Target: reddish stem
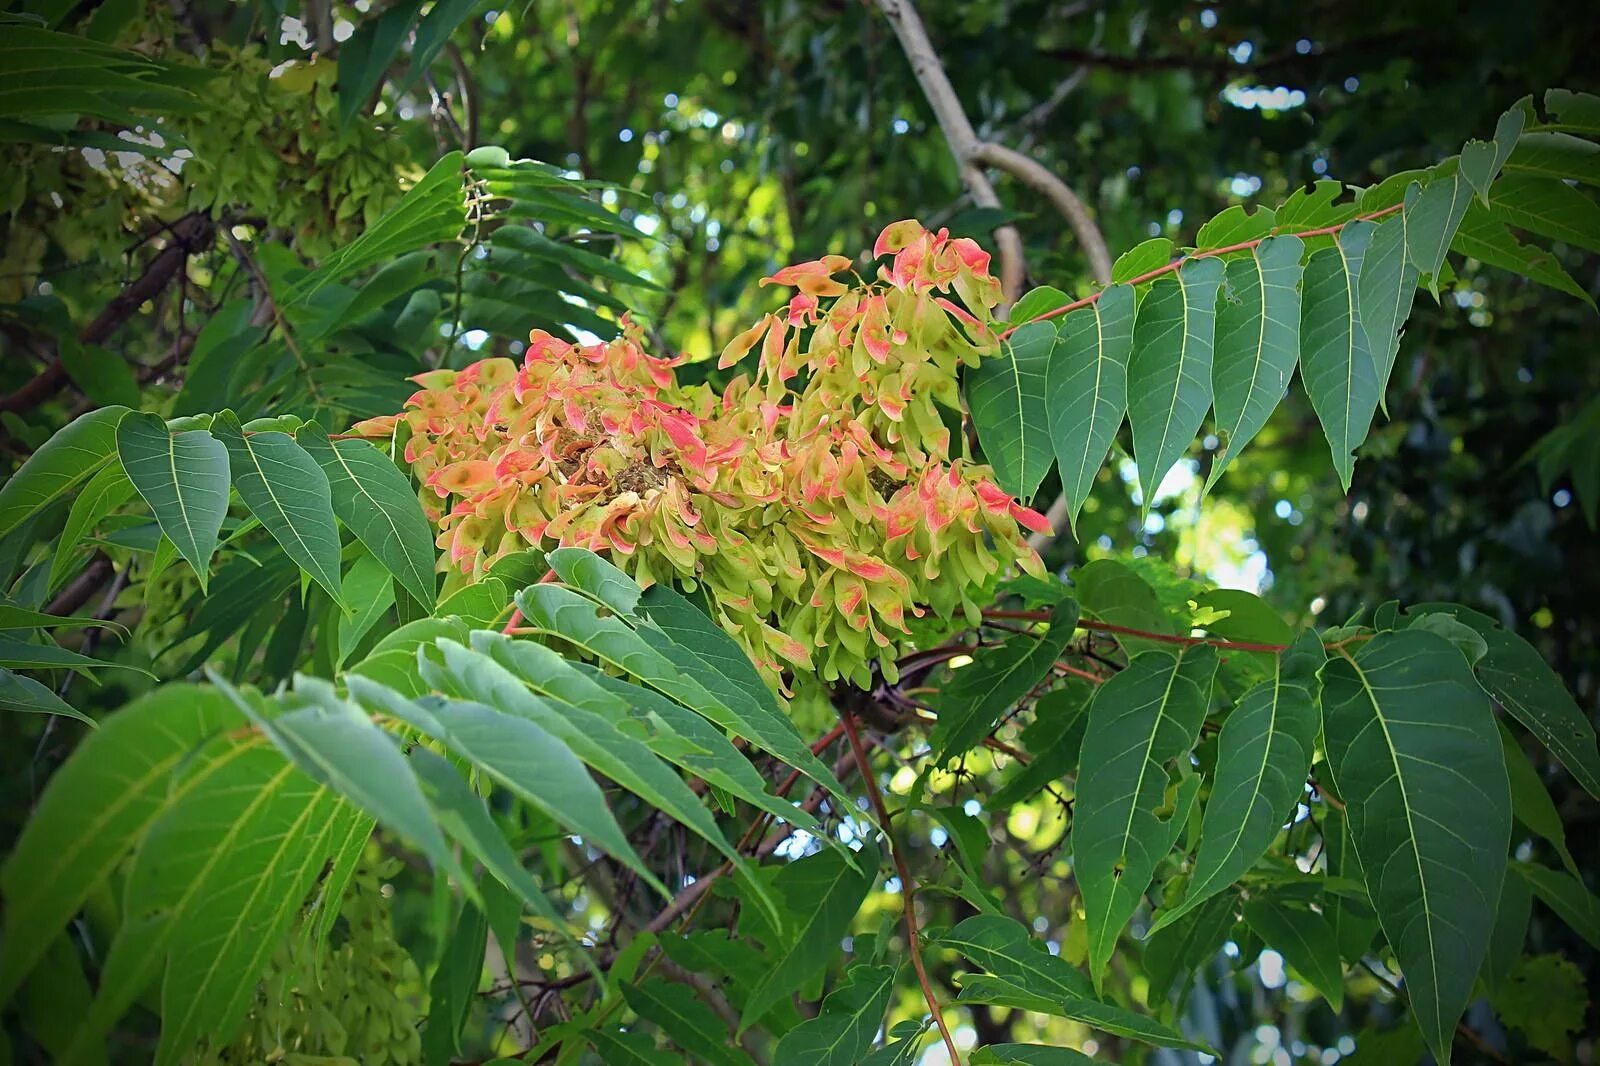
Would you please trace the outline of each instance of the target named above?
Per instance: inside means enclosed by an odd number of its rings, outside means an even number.
[[[1222,247],[1194,252],[1130,279],[1126,284],[1137,285],[1178,270],[1187,262],[1197,259],[1217,256],[1233,252],[1254,249],[1267,238],[1263,237]],[[1004,340],[1024,325],[1057,317],[1096,303],[1107,290],[1103,289],[1091,295],[1055,308],[1035,316],[1027,322],[1015,324],[1001,333],[999,339]],[[1357,216],[1339,224],[1287,234],[1301,238],[1335,234],[1353,222],[1373,220],[1384,217],[1402,209],[1403,204],[1397,204],[1369,214]]]
[[[915,911],[915,883],[891,829],[889,814],[872,772],[866,753],[850,710],[840,709],[841,723],[848,739],[871,802],[879,820],[901,883],[904,914],[911,958],[926,1002],[948,1050],[952,1066],[961,1066],[961,1058],[930,982],[921,956],[920,937]]]
[[[1282,653],[1289,646],[1280,644],[1230,641],[1216,638],[1183,636],[1153,632],[1096,620],[1080,618],[1076,624],[1081,628],[1132,636],[1153,641],[1191,646],[1205,644],[1232,650],[1274,653]],[[1032,611],[984,610],[984,616],[1005,619],[1036,621],[1048,621],[1051,612]]]

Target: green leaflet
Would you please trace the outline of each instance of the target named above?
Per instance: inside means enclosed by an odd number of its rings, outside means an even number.
[[[1271,233],[1277,222],[1275,209],[1259,205],[1249,212],[1244,205],[1235,204],[1225,209],[1203,224],[1196,235],[1196,250],[1215,250],[1266,237]]]
[[[865,1057],[883,1021],[894,985],[895,971],[892,967],[860,964],[851,967],[844,982],[828,994],[817,1017],[807,1019],[784,1034],[774,1051],[774,1062],[783,1066],[857,1066]]]
[[[262,782],[270,797],[244,834],[228,837],[235,827],[229,824],[224,836],[226,849],[204,879],[201,890],[174,920],[161,995],[162,1028],[157,1063],[172,1064],[185,1060],[196,1044],[207,1038],[219,1043],[230,1039],[244,1019],[270,957],[288,931],[333,849],[343,801],[289,770],[272,752],[278,770]],[[175,811],[154,828],[148,846],[153,854],[164,850],[162,836],[169,829],[176,837],[169,859],[177,868],[193,862],[194,832],[213,832],[226,824],[223,810],[191,811],[192,821]],[[210,797],[197,794],[189,807],[203,806]],[[130,880],[129,901],[141,899]],[[180,870],[169,867],[164,873],[182,878]],[[143,853],[135,869],[145,867]]]
[[[1093,998],[1093,983],[1065,960],[1049,952],[1043,943],[1033,938],[1022,924],[1008,917],[996,915],[977,915],[961,922],[940,939],[940,943],[957,951],[971,962],[998,978],[1050,998]]]
[[[1216,1054],[1208,1046],[1190,1040],[1169,1026],[1130,1010],[1087,997],[1060,998],[1043,994],[990,974],[977,974],[964,977],[958,1002],[990,1004],[1066,1018],[1105,1032],[1158,1046],[1178,1048]]]
[[[726,658],[731,640],[702,614],[698,623],[691,616],[674,614],[672,633],[653,625],[635,630],[616,617],[602,617],[594,601],[568,588],[549,584],[533,586],[517,594],[516,600],[530,626],[574,642],[705,717],[718,726],[759,745],[842,797],[843,789],[831,772],[814,756],[789,719],[777,710],[770,690],[758,682],[756,687],[742,686],[717,668]]]
[[[1489,213],[1492,218],[1518,228],[1591,251],[1600,251],[1600,208],[1588,197],[1562,180],[1521,172],[1505,174],[1495,185]]]
[[[74,718],[96,728],[98,723],[63,700],[50,688],[31,678],[0,667],[0,710],[14,712],[56,714]]]
[[[1408,215],[1406,241],[1408,255],[1420,274],[1428,279],[1430,291],[1437,301],[1439,297],[1439,274],[1449,247],[1472,198],[1471,187],[1458,170],[1443,176],[1435,176],[1426,183],[1415,203],[1405,211]]]
[[[604,796],[577,756],[556,738],[529,719],[500,712],[480,703],[464,701],[408,700],[366,678],[349,677],[350,693],[358,700],[394,716],[435,739],[587,841],[637,872],[643,881],[667,899],[671,895],[635,852],[605,801]]]
[[[1119,256],[1113,265],[1111,278],[1112,284],[1124,284],[1154,269],[1165,266],[1172,260],[1174,245],[1170,238],[1154,236]]]
[[[1499,900],[1489,947],[1480,976],[1491,997],[1521,956],[1531,917],[1532,898],[1531,889],[1527,881],[1518,871],[1515,864],[1510,864],[1507,869]]]
[[[1047,369],[1044,395],[1049,415],[1049,432],[1068,505],[1068,521],[1074,524],[1121,426],[1127,403],[1127,365],[1132,348],[1136,300],[1134,290],[1122,284],[1105,290],[1095,304],[1067,315],[1060,323],[1057,347]]]
[[[105,463],[74,500],[55,550],[50,573],[49,586],[52,590],[58,588],[71,571],[75,553],[84,537],[95,528],[102,519],[134,496],[134,488],[119,463]]]
[[[406,0],[388,9],[376,19],[363,21],[339,51],[337,90],[341,122],[348,123],[371,99],[400,50],[422,6],[421,0]]]
[[[1529,830],[1543,838],[1553,847],[1567,869],[1577,878],[1582,875],[1567,845],[1565,827],[1545,783],[1503,721],[1498,725],[1507,770],[1514,818]]]
[[[1511,802],[1500,744],[1488,703],[1459,651],[1441,636],[1410,629],[1377,633],[1352,656],[1342,652],[1323,668],[1323,729],[1329,764],[1337,788],[1347,805],[1346,818],[1370,897],[1405,977],[1415,1019],[1437,1058],[1448,1062],[1450,1041],[1488,946],[1511,830]]]
[[[1462,255],[1475,258],[1486,264],[1523,275],[1536,282],[1569,294],[1593,306],[1593,299],[1586,290],[1575,281],[1557,257],[1548,250],[1522,243],[1505,223],[1496,220],[1479,204],[1473,203],[1465,214],[1452,244],[1452,249]]]
[[[712,1066],[737,1066],[749,1060],[740,1052],[736,1052],[725,1043],[726,1026],[689,986],[657,979],[638,984],[625,983],[620,987],[628,1006],[639,1016],[657,1026],[685,1052]]]
[[[436,601],[435,559],[432,529],[405,474],[375,447],[364,440],[331,441],[316,423],[309,423],[297,432],[296,439],[321,467],[329,482],[334,513],[369,551],[384,564],[406,590],[423,605],[432,609]]]
[[[170,803],[178,803],[198,779],[191,775],[173,784],[174,769],[208,737],[220,729],[240,724],[238,712],[220,692],[174,683],[146,695],[108,717],[102,727],[87,735],[49,782],[36,809],[0,873],[0,886],[6,899],[4,937],[0,939],[0,1004],[6,1001],[89,894],[137,843],[151,821]]]
[[[681,1066],[682,1058],[656,1049],[652,1041],[642,1034],[620,1030],[586,1028],[582,1032],[583,1039],[589,1042],[603,1062],[617,1066]]]
[[[1341,1011],[1343,1002],[1343,970],[1334,931],[1325,916],[1304,908],[1279,904],[1269,899],[1256,898],[1246,901],[1243,910],[1246,923],[1268,943],[1281,953],[1286,961],[1324,997],[1335,1012]]]
[[[820,833],[820,824],[814,817],[766,791],[766,781],[719,729],[687,708],[655,692],[570,661],[542,645],[482,630],[471,633],[471,647],[495,660],[541,694],[602,716],[627,735],[637,735],[652,752],[757,807],[807,830]]]
[[[474,890],[439,829],[395,737],[375,724],[369,715],[349,702],[338,698],[326,681],[297,677],[296,694],[315,703],[269,718],[258,712],[249,699],[212,673],[210,679],[232,697],[237,707],[296,765],[313,780],[323,783],[421,851],[439,869],[458,880],[469,894]]]
[[[1024,1064],[1028,1066],[1083,1066],[1097,1061],[1079,1051],[1067,1048],[1036,1044],[1009,1043],[989,1045],[975,1050],[969,1061],[974,1066],[1003,1066],[1007,1064]]]
[[[351,609],[339,614],[336,668],[340,668],[359,647],[366,637],[395,603],[394,583],[388,569],[370,553],[362,551],[344,575],[342,585]]]
[[[875,881],[878,863],[878,853],[870,845],[852,856],[830,848],[782,868],[773,885],[786,903],[786,921],[781,944],[767,944],[768,969],[758,985],[750,993],[741,1014],[739,1028],[741,1033],[782,999],[788,996],[837,953],[838,945]]]
[[[9,533],[27,519],[45,508],[97,473],[117,451],[117,426],[129,409],[115,406],[89,412],[75,419],[36,450],[0,488],[0,537]]]
[[[1003,353],[987,358],[969,372],[967,382],[968,406],[986,459],[994,467],[996,482],[1010,495],[1029,501],[1049,469],[1052,459],[1049,412],[1046,400],[1046,374],[1060,343],[1060,331],[1053,320],[1024,324],[1008,341],[1002,342]]]
[[[938,721],[930,739],[936,763],[949,760],[980,743],[1005,712],[1043,679],[1071,639],[1079,614],[1078,602],[1070,598],[1060,601],[1052,611],[1048,630],[1042,634],[1018,634],[997,647],[982,649],[940,689],[937,698]]]
[[[1267,237],[1252,254],[1226,263],[1226,291],[1217,309],[1216,346],[1212,372],[1216,426],[1222,443],[1205,486],[1209,489],[1266,422],[1286,392],[1298,358],[1301,310],[1299,287],[1303,244],[1296,236]]]
[[[1518,862],[1511,864],[1528,884],[1537,898],[1556,913],[1575,932],[1593,947],[1600,949],[1600,897],[1589,891],[1583,883],[1567,874],[1531,863]]]
[[[223,411],[213,422],[213,432],[225,444],[235,487],[247,507],[297,565],[327,590],[336,602],[342,603],[340,572],[340,539],[333,509],[328,479],[316,461],[290,435],[280,432],[257,432],[247,436],[232,411]]]
[[[1600,798],[1600,757],[1594,727],[1555,672],[1530,643],[1483,614],[1452,604],[1425,604],[1412,607],[1408,613],[1445,613],[1476,630],[1484,639],[1489,651],[1475,666],[1476,678],[1486,691],[1552,752],[1591,795]]]
[[[1405,209],[1378,225],[1366,254],[1356,286],[1360,321],[1374,365],[1379,403],[1387,416],[1386,390],[1397,356],[1402,328],[1410,315],[1414,300],[1418,274],[1407,253],[1407,232],[1411,209],[1420,193],[1419,186],[1411,185],[1405,193]]]
[[[1163,608],[1153,587],[1125,564],[1110,559],[1097,559],[1074,568],[1069,575],[1085,613],[1103,621],[1147,632],[1176,634],[1176,625],[1167,611]],[[1144,650],[1153,650],[1168,655],[1177,655],[1175,644],[1117,634],[1117,638],[1131,654]]]
[[[1049,286],[1041,286],[1031,290],[1019,299],[1010,309],[1008,318],[1011,323],[1021,325],[1032,321],[1042,314],[1072,302],[1070,297],[1059,289]]]
[[[1304,791],[1319,727],[1317,672],[1325,660],[1323,647],[1315,632],[1307,631],[1274,661],[1274,676],[1247,691],[1222,726],[1210,800],[1206,803],[1199,850],[1184,902],[1162,914],[1149,931],[1155,933],[1238,880],[1262,855],[1284,825]]]
[[[1357,301],[1363,258],[1375,228],[1370,222],[1356,222],[1344,227],[1331,246],[1312,255],[1305,269],[1301,361],[1302,380],[1331,449],[1334,466],[1346,491],[1350,488],[1355,450],[1365,439],[1380,398],[1377,371],[1358,309]]]
[[[1151,651],[1134,656],[1127,667],[1099,688],[1094,696],[1080,757],[1075,822],[1072,835],[1073,865],[1083,894],[1090,966],[1097,988],[1121,931],[1139,906],[1158,865],[1174,844],[1198,791],[1199,777],[1187,777],[1169,808],[1166,796],[1174,764],[1192,748],[1208,706],[1218,656],[1209,645],[1185,647],[1177,657]]]
[[[728,842],[711,813],[690,788],[640,740],[624,733],[603,717],[570,704],[560,707],[530,692],[526,685],[500,662],[445,638],[435,644],[445,659],[442,669],[425,655],[421,660],[423,678],[441,690],[459,689],[461,694],[505,713],[527,719],[563,743],[585,763],[638,796],[709,842],[751,883],[759,898],[776,912],[774,903],[765,897],[741,853]]]
[[[1170,279],[1157,280],[1140,304],[1134,329],[1134,343],[1127,370],[1130,421],[1142,495],[1142,510],[1147,514],[1164,475],[1186,451],[1203,422],[1212,400],[1212,365],[1215,306],[1225,267],[1220,259],[1209,257],[1190,261]]]
[[[224,956],[237,968],[246,965],[263,943],[283,934],[326,856],[313,854],[323,844],[316,831],[332,824],[314,801],[327,795],[261,740],[219,737],[182,768],[187,802],[170,802],[138,847],[124,890],[124,918],[105,960],[96,1001],[78,1034],[77,1049],[95,1044],[166,966],[161,998],[164,1025],[156,1061],[168,1064],[190,1050],[195,1039],[210,1036],[225,1044],[242,1016],[261,970],[232,970],[209,991],[195,985],[211,958]],[[259,911],[252,915],[239,909],[254,899]]]
[[[209,579],[209,567],[229,501],[229,457],[225,445],[202,428],[174,434],[155,414],[129,413],[117,424],[116,447],[130,481],[151,508],[163,532],[194,569],[205,592]]]
[[[454,927],[442,944],[442,955],[429,986],[429,1011],[422,1037],[423,1054],[429,1063],[449,1063],[460,1051],[460,1035],[473,1001],[483,969],[489,928],[485,911],[468,900],[463,900]]]
[[[1600,144],[1561,132],[1531,132],[1522,134],[1505,165],[1507,171],[1525,172],[1540,176],[1574,181],[1593,186],[1600,185]]]

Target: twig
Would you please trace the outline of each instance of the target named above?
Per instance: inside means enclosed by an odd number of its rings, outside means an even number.
[[[868,795],[879,821],[899,877],[910,954],[924,997],[948,1050],[952,1066],[961,1066],[961,1058],[928,977],[921,954],[919,929],[915,913],[915,883],[902,853],[896,845],[888,811],[874,777],[851,711],[841,708],[840,717]]]
[[[1096,281],[1103,285],[1110,283],[1112,263],[1105,238],[1081,199],[1068,185],[1035,159],[1011,148],[995,143],[989,142],[977,145],[971,157],[976,162],[983,163],[1008,172],[1047,198],[1068,221],[1089,262],[1091,272]]]
[[[1080,618],[1076,624],[1080,628],[1133,636],[1154,641],[1189,646],[1208,644],[1219,648],[1240,651],[1279,653],[1287,650],[1289,646],[1281,644],[1230,641],[1219,638],[1184,636],[1154,632],[1097,620]],[[983,614],[987,618],[1045,621],[1050,618],[1050,612],[1034,611],[985,610]]]

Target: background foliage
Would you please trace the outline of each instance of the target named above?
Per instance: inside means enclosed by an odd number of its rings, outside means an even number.
[[[7,143],[0,419],[11,480],[0,491],[7,865],[1,997],[14,1060],[385,1061],[947,1062],[915,972],[923,965],[966,1062],[1104,1061],[1418,1061],[1455,1028],[1386,915],[1405,910],[1361,886],[1362,812],[1386,802],[1363,729],[1362,677],[1421,671],[1433,697],[1391,717],[1424,720],[1414,749],[1469,781],[1418,764],[1423,799],[1399,805],[1478,846],[1452,858],[1444,970],[1466,1005],[1455,1061],[1588,1061],[1598,1023],[1593,712],[1600,690],[1594,580],[1600,473],[1593,300],[1599,289],[1593,97],[1544,97],[1551,86],[1591,92],[1595,27],[1552,5],[927,3],[921,15],[977,137],[1019,149],[1071,184],[1131,278],[1212,240],[1202,226],[1239,205],[1277,207],[1319,178],[1367,188],[1374,211],[1402,202],[1411,171],[1448,161],[1528,96],[1527,123],[1553,123],[1463,215],[1448,266],[1422,281],[1379,412],[1351,473],[1330,466],[1326,408],[1297,385],[1200,503],[1230,440],[1197,417],[1176,453],[1147,457],[1137,409],[1090,480],[1064,487],[1052,410],[986,415],[1046,394],[1004,382],[1056,328],[1013,334],[1010,353],[965,371],[976,450],[1041,510],[1069,487],[1077,525],[1041,546],[1053,579],[981,589],[999,615],[914,633],[897,678],[779,703],[705,614],[668,614],[590,556],[546,560],[513,552],[485,572],[435,579],[433,533],[383,446],[340,436],[359,420],[399,411],[415,374],[524,352],[529,329],[587,342],[616,338],[625,309],[686,386],[727,384],[715,356],[780,299],[760,278],[831,251],[864,266],[883,226],[910,217],[995,247],[995,226],[1018,228],[1033,296],[1012,321],[1097,292],[1084,242],[1044,197],[999,170],[999,208],[975,204],[888,18],[873,4],[616,2],[152,5],[38,1],[4,15],[0,131]],[[1146,713],[1158,691],[1152,739],[1177,788],[1148,788],[1109,712]],[[1247,789],[1264,814],[1225,787],[1253,737],[1263,766],[1316,767]],[[1235,869],[1213,849],[1222,827],[1257,824],[1266,855]],[[1173,838],[1130,889],[1127,832]],[[860,718],[869,789],[834,703]],[[1327,206],[1297,211],[1296,232],[1345,222]],[[1161,641],[1193,632],[1275,653]],[[1471,198],[1448,162],[1423,183]],[[540,637],[501,636],[514,603]],[[1465,721],[1476,731],[1459,753],[1439,747]]]

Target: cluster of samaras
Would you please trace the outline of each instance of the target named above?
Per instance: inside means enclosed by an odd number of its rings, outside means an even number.
[[[988,468],[951,456],[951,436],[939,408],[959,409],[957,367],[997,348],[990,315],[1001,294],[978,245],[901,221],[882,232],[874,253],[894,255],[875,282],[849,286],[836,279],[851,263],[838,255],[787,268],[762,281],[798,288],[783,314],[771,314],[728,344],[720,366],[732,367],[760,348],[754,375],[737,375],[720,395],[705,386],[679,386],[673,368],[683,360],[651,357],[631,324],[611,343],[580,346],[535,331],[521,367],[507,359],[487,359],[463,370],[425,373],[404,414],[365,422],[358,431],[385,435],[403,421],[411,433],[405,451],[450,560],[469,574],[524,546],[580,545],[605,554],[642,584],[675,578],[688,587],[704,584],[710,608],[775,683],[788,666],[866,684],[873,659],[891,664],[907,637],[907,614],[952,618],[959,609],[975,624],[982,588],[1011,563],[1039,566],[1018,525],[1041,530],[1044,520],[999,489]]]

